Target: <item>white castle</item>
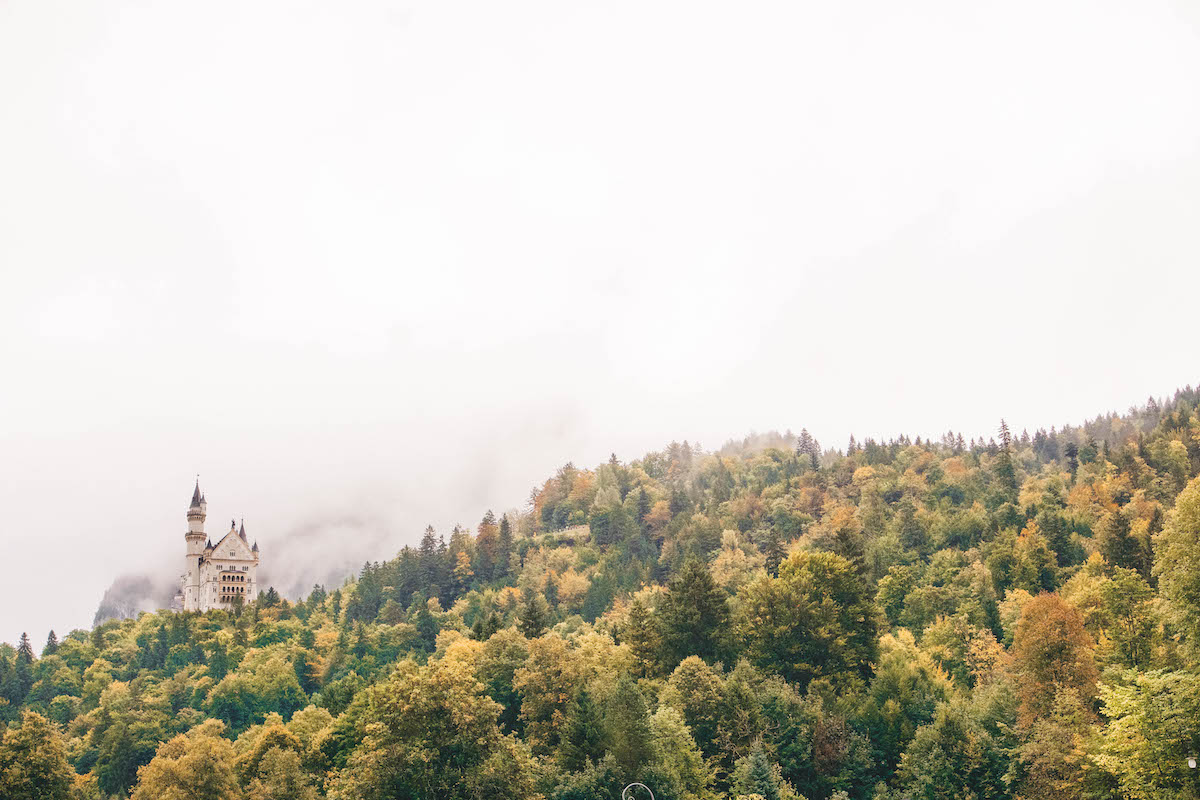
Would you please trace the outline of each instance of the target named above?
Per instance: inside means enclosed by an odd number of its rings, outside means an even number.
[[[256,541],[251,547],[245,532],[244,521],[239,529],[236,520],[231,523],[231,528],[214,546],[204,531],[207,504],[197,482],[191,503],[187,513],[188,528],[185,536],[187,545],[186,562],[188,571],[181,576],[180,592],[176,599],[184,611],[204,612],[213,609],[230,608],[238,596],[248,603],[257,597],[257,567],[259,563],[259,549]]]

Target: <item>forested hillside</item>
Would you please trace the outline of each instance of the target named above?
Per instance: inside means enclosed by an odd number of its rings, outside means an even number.
[[[428,528],[419,546],[364,567],[357,579],[290,603],[272,590],[229,613],[147,615],[0,650],[0,798],[438,798],[616,799],[626,782],[641,781],[661,800],[877,798],[1195,798],[1200,777],[1186,759],[1200,751],[1200,400],[1190,387],[1169,399],[1061,430],[1011,431],[1004,424],[986,442],[956,434],[821,446],[808,433],[759,436],[712,453],[681,443],[628,463],[615,458],[590,470],[567,464],[532,493],[524,510],[442,533]]]

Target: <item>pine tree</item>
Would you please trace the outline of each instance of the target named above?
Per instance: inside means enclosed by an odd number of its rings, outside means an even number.
[[[694,559],[688,561],[678,575],[670,582],[660,613],[665,652],[669,655],[668,667],[672,667],[689,655],[696,655],[709,662],[717,660],[724,652],[730,617],[725,591],[715,583],[706,565]]]
[[[1068,442],[1064,448],[1064,452],[1067,462],[1067,467],[1073,483],[1077,473],[1079,465],[1079,447],[1073,442]]]
[[[494,513],[489,509],[480,522],[476,539],[476,561],[474,571],[479,580],[487,582],[495,579],[499,542],[499,532]]]
[[[996,454],[995,471],[998,481],[1007,498],[1011,501],[1016,501],[1018,487],[1015,469],[1012,458],[1012,437],[1006,422],[1003,418],[1000,425],[1000,434],[1001,440]]]
[[[638,524],[644,527],[646,518],[650,512],[652,505],[648,494],[643,486],[639,488],[636,511]]]
[[[559,762],[563,769],[570,772],[580,772],[590,764],[599,762],[606,750],[605,734],[602,715],[586,689],[581,689],[574,701],[568,714],[565,730],[558,752]]]
[[[1135,570],[1144,575],[1149,575],[1149,556],[1142,544],[1133,534],[1130,519],[1122,509],[1105,514],[1099,525],[1097,535],[1101,553],[1111,565]]]
[[[417,607],[415,623],[418,635],[428,651],[433,652],[436,646],[436,639],[440,629],[438,624],[429,609],[428,603],[424,597],[418,594],[414,596],[414,601]]]
[[[777,576],[779,567],[786,555],[786,550],[782,536],[777,528],[773,526],[767,530],[764,552],[766,560],[766,569],[770,575]]]
[[[781,800],[779,781],[774,772],[773,765],[763,748],[761,740],[756,740],[750,752],[748,769],[746,776],[746,785],[742,791],[746,794],[756,794],[761,796],[766,800]]]
[[[214,640],[213,649],[207,660],[207,671],[214,684],[219,683],[228,673],[230,664],[227,651],[223,643],[218,639]]]
[[[59,641],[54,630],[50,630],[47,639],[45,647],[43,648],[42,655],[44,657],[55,654],[58,650],[59,646]]]
[[[642,676],[649,676],[657,673],[662,640],[657,621],[639,597],[635,597],[631,604],[625,628],[622,632],[622,641],[627,644],[640,665]]]
[[[23,632],[20,638],[14,665],[14,678],[13,695],[8,699],[17,706],[24,701],[34,683],[33,670],[33,652],[27,633]]]
[[[497,577],[506,581],[511,575],[511,561],[513,546],[513,538],[511,525],[506,514],[500,519],[498,538],[496,567]]]
[[[438,549],[436,532],[432,525],[428,525],[423,534],[418,550],[418,561],[422,591],[429,592],[436,585],[438,577]]]
[[[653,754],[653,744],[649,722],[646,702],[637,685],[628,674],[621,674],[612,695],[606,704],[606,712],[604,716],[607,740],[614,764],[623,780],[635,780]]]
[[[519,615],[518,628],[525,637],[531,639],[540,637],[548,628],[550,621],[550,609],[544,597],[530,589],[526,591],[523,605]]]

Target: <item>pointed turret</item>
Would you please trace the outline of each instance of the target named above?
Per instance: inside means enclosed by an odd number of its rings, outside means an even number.
[[[258,541],[255,541],[252,547],[252,552],[256,553],[259,552],[259,548],[257,542]]]
[[[198,478],[197,478],[190,507],[193,508],[199,508],[203,502],[203,497],[198,484]]]
[[[243,541],[248,543],[248,540],[245,531],[244,523],[244,519],[243,519],[240,527],[238,532],[240,537]]]

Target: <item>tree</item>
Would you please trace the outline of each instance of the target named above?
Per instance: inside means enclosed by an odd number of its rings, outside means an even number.
[[[429,609],[429,601],[419,594],[413,599],[416,606],[416,627],[420,640],[430,653],[435,649],[437,636],[440,631],[440,627]]]
[[[779,567],[786,555],[783,539],[778,529],[773,526],[768,529],[764,551],[766,562],[766,569],[771,576],[777,576]]]
[[[1200,477],[1192,480],[1177,497],[1175,507],[1166,525],[1156,537],[1155,544],[1156,556],[1153,574],[1158,577],[1160,592],[1172,605],[1174,623],[1188,638],[1194,650],[1200,651]]]
[[[48,635],[46,644],[42,652],[42,657],[46,657],[57,653],[59,645],[58,638],[54,630],[50,630]]]
[[[1002,418],[999,431],[1001,439],[994,466],[996,477],[1004,497],[1010,501],[1015,501],[1019,489],[1012,457],[1012,437],[1006,421]]]
[[[418,550],[418,563],[421,585],[420,591],[429,595],[437,594],[433,589],[437,584],[440,570],[439,563],[438,543],[435,530],[432,525],[428,525],[423,534]]]
[[[296,751],[274,747],[265,753],[249,786],[247,796],[248,800],[317,800],[318,794],[302,767],[300,755]]]
[[[761,739],[756,739],[749,754],[740,761],[734,775],[734,791],[737,796],[757,795],[766,800],[781,800],[780,786],[782,782],[778,766],[772,762],[763,747]]]
[[[511,562],[513,547],[513,538],[511,524],[506,514],[501,517],[499,526],[497,548],[497,560],[496,564],[497,578],[506,579],[511,575]]]
[[[814,470],[819,469],[820,465],[821,450],[820,445],[809,433],[806,428],[802,428],[797,444],[796,455],[804,465]]]
[[[1144,574],[1148,573],[1149,554],[1145,550],[1141,542],[1133,535],[1130,519],[1123,510],[1119,509],[1105,515],[1099,524],[1097,534],[1101,553],[1111,565],[1135,570]]]
[[[652,508],[650,497],[646,491],[644,486],[639,487],[636,505],[636,519],[639,525],[645,526],[646,520],[650,513]]]
[[[622,639],[630,648],[638,662],[641,676],[649,676],[657,672],[662,645],[662,639],[657,620],[640,598],[635,596],[630,606],[626,624],[622,632]]]
[[[520,612],[518,626],[519,630],[528,638],[536,638],[542,635],[548,627],[550,622],[550,609],[543,595],[528,589],[525,594],[525,600]]]
[[[0,739],[0,796],[6,800],[67,800],[75,774],[67,760],[66,747],[61,736],[49,720],[38,714],[26,711],[22,714],[20,726],[6,731]]]
[[[792,555],[782,564],[777,579],[763,574],[740,591],[738,631],[745,644],[746,656],[754,663],[804,687],[814,678],[823,677],[835,682],[869,678],[877,653],[878,612],[866,587],[849,561],[833,553],[801,551]]]
[[[1093,655],[1093,641],[1084,627],[1082,616],[1056,594],[1042,593],[1025,604],[1017,628],[1012,649],[1013,667],[1019,689],[1020,703],[1018,718],[1022,725],[1027,726],[1050,713],[1054,706],[1056,695],[1065,690],[1073,690],[1082,703],[1089,703],[1095,695],[1098,676]]]
[[[960,800],[965,797],[980,800],[1002,800],[1010,796],[1005,777],[1008,765],[1004,753],[1004,743],[999,741],[974,717],[973,710],[963,700],[940,704],[933,722],[920,728],[901,760],[897,776],[901,791],[897,796],[923,800]]]
[[[468,553],[464,550],[458,550],[455,556],[455,565],[452,574],[456,593],[460,594],[465,594],[469,589],[474,573]]]
[[[474,571],[477,577],[483,581],[490,581],[495,578],[499,552],[499,532],[494,513],[488,509],[479,525],[476,541],[476,559]]]
[[[613,694],[605,705],[604,721],[609,752],[612,756],[619,774],[626,781],[636,779],[642,768],[653,756],[651,729],[645,700],[633,679],[627,674],[623,674],[618,680]]]
[[[459,800],[505,796],[539,798],[532,781],[537,771],[526,748],[513,737],[503,735],[495,723],[501,706],[482,694],[468,660],[457,656],[462,643],[452,646],[445,657],[422,667],[409,660],[401,661],[390,679],[367,690],[363,724],[366,736],[350,756],[347,767],[334,778],[328,795],[334,800],[355,800],[366,797]]]
[[[714,661],[721,657],[726,647],[729,619],[729,612],[725,592],[715,582],[705,564],[694,559],[687,562],[681,572],[670,582],[660,610],[661,630],[669,668],[673,666],[689,655],[696,655],[708,661]]]
[[[1104,716],[1110,721],[1101,731],[1101,744],[1095,759],[1117,783],[1119,791],[1109,794],[1137,800],[1182,800],[1195,797],[1196,771],[1188,768],[1186,759],[1195,755],[1200,741],[1200,676],[1187,672],[1154,671],[1147,673],[1130,673],[1128,680],[1101,687]]]
[[[590,763],[599,762],[607,750],[605,733],[602,715],[586,689],[582,689],[575,698],[567,718],[564,733],[558,751],[558,760],[564,769],[574,772],[582,770]]]
[[[159,747],[154,759],[139,771],[137,785],[130,800],[241,800],[242,794],[233,768],[234,752],[231,743],[223,737],[224,725],[216,720],[207,720],[187,733],[176,736]]]

